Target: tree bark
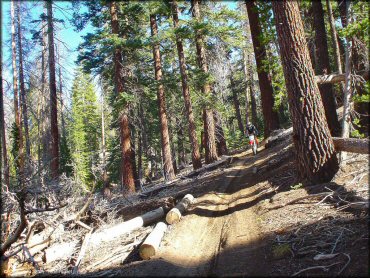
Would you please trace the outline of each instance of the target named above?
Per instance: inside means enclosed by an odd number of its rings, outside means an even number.
[[[298,167],[301,177],[311,182],[326,182],[331,180],[339,168],[332,138],[327,124],[325,120],[325,114],[318,87],[314,79],[314,73],[310,59],[303,26],[299,10],[297,1],[277,1],[272,3],[274,12],[282,62],[289,100],[289,105],[293,126],[293,138],[298,160]]]
[[[341,82],[345,82],[345,74],[333,73],[332,74],[326,75],[321,75],[315,76],[315,81],[319,84],[323,84],[327,83],[332,84]],[[370,72],[368,70],[366,71],[362,71],[357,73],[357,75],[360,75],[364,80],[368,81],[369,79]]]
[[[256,12],[257,6],[256,1],[246,1],[247,11],[248,15],[251,34],[254,49],[258,75],[261,94],[261,99],[264,122],[264,138],[267,138],[270,134],[271,131],[279,128],[279,121],[277,112],[273,111],[274,104],[273,87],[272,89],[271,77],[268,72],[264,68],[263,61],[267,61],[267,55],[265,47],[260,41],[259,37],[262,32],[259,20],[258,13]]]
[[[341,138],[333,137],[333,140],[336,151],[343,151],[347,152],[365,154],[369,154],[369,141],[368,139],[348,138]]]
[[[329,17],[329,21],[331,33],[333,49],[334,49],[335,59],[334,59],[338,73],[341,74],[342,74],[342,64],[339,46],[338,37],[335,25],[335,22],[331,5],[331,1],[330,0],[326,0],[327,10]]]
[[[199,146],[196,133],[196,127],[192,109],[192,105],[188,83],[188,78],[186,68],[186,63],[184,53],[183,44],[181,38],[176,33],[176,42],[179,59],[179,64],[181,76],[182,86],[182,90],[188,123],[188,127],[189,139],[191,144],[192,152],[192,162],[194,170],[202,167],[201,159],[199,150]],[[179,27],[179,23],[178,14],[179,13],[178,8],[176,1],[172,1],[172,9],[173,23],[175,29]]]
[[[121,170],[122,180],[122,184],[124,188],[124,194],[131,192],[135,192],[135,185],[134,178],[133,167],[131,159],[132,158],[131,139],[131,135],[129,125],[128,111],[128,107],[126,106],[122,109],[119,121],[121,153],[122,160],[121,164],[122,168]],[[114,75],[115,91],[117,99],[124,90],[123,74],[122,57],[121,49],[117,46],[114,51]],[[115,1],[109,3],[110,12],[111,18],[111,23],[112,33],[118,36],[119,32],[119,27],[117,6]]]
[[[167,119],[165,103],[165,98],[164,87],[162,83],[162,76],[161,59],[159,46],[158,42],[153,45],[153,54],[154,62],[155,78],[158,83],[157,96],[158,105],[161,128],[162,154],[165,179],[168,180],[173,180],[175,177],[172,160],[171,154],[171,150],[169,138],[168,124]],[[150,15],[150,22],[152,37],[155,38],[158,33],[158,29],[155,15]]]
[[[231,91],[232,91],[233,101],[235,112],[238,124],[239,130],[240,130],[243,135],[244,133],[244,129],[241,115],[240,110],[240,105],[239,101],[235,88],[235,83],[231,73],[230,75]]]
[[[27,162],[30,158],[30,145],[29,132],[28,119],[27,104],[27,100],[25,88],[24,74],[23,59],[22,35],[21,30],[21,23],[20,8],[21,6],[19,1],[17,4],[17,10],[18,32],[18,44],[19,66],[19,72],[20,86],[20,90],[22,109],[23,118],[24,132],[26,147],[26,160]]]
[[[321,1],[312,1],[312,8],[314,17],[315,33],[315,39],[316,51],[315,55],[316,59],[316,74],[328,74],[331,72],[330,67],[329,55],[327,41],[327,37],[325,28],[324,13]],[[319,88],[325,111],[325,113],[329,128],[331,132],[332,136],[338,136],[340,132],[340,126],[338,118],[336,111],[336,106],[334,93],[333,88],[331,84],[320,84]]]
[[[17,52],[16,47],[15,16],[15,10],[14,3],[15,2],[11,1],[11,20],[12,24],[11,28],[12,38],[12,56],[13,78],[14,104],[15,125],[18,132],[17,136],[19,136],[14,140],[18,140],[15,160],[17,165],[18,171],[18,178],[20,182],[23,178],[24,172],[24,163],[23,140],[23,135],[21,121],[21,109],[19,105],[18,84],[18,77],[16,59]]]
[[[228,152],[225,137],[223,130],[222,125],[221,115],[217,112],[219,111],[213,111],[213,115],[214,119],[216,132],[216,143],[217,153],[219,156],[224,155],[226,155]]]
[[[208,164],[213,162],[218,159],[216,145],[215,131],[215,127],[212,110],[208,104],[203,110],[204,133],[205,139],[205,163]],[[204,74],[208,74],[208,66],[207,66],[205,49],[203,43],[203,37],[200,31],[196,30],[196,45],[198,66]],[[191,0],[192,10],[192,15],[197,21],[201,21],[201,17],[199,4],[200,0]],[[209,82],[205,82],[202,87],[202,94],[206,97],[211,94],[211,90]]]
[[[4,184],[9,190],[9,172],[8,159],[6,141],[5,125],[4,108],[4,102],[3,97],[4,93],[3,88],[3,84],[2,79],[3,81],[2,70],[2,51],[0,51],[0,77],[1,81],[0,86],[1,91],[0,92],[0,129],[1,135],[0,139],[1,143],[1,150],[0,150],[2,157],[0,157],[0,161],[2,158],[2,163],[0,169],[1,170],[0,177],[0,182],[2,182],[1,176],[3,175],[4,183]]]
[[[55,179],[59,178],[59,133],[58,128],[57,105],[56,77],[55,64],[54,37],[53,16],[52,5],[52,1],[46,1],[47,9],[47,14],[48,36],[49,64],[49,79],[50,101],[50,105],[51,133],[51,177]]]
[[[248,61],[247,60],[247,54],[245,50],[243,50],[243,68],[244,76],[246,84],[245,99],[245,125],[247,125],[250,120],[249,114],[250,114],[249,104],[250,102],[250,98],[249,94],[251,93],[250,90],[249,86],[250,82],[253,82],[250,80],[248,80],[249,75],[247,65]],[[243,133],[244,135],[244,130]]]

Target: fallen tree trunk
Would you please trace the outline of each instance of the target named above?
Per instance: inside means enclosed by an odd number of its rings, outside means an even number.
[[[139,249],[139,253],[141,258],[146,260],[149,259],[156,254],[157,251],[164,234],[167,228],[166,224],[162,222],[158,222],[153,230],[145,240],[143,244],[141,245]]]
[[[124,234],[139,228],[145,225],[147,225],[159,220],[164,216],[164,209],[161,207],[154,210],[148,212],[140,216],[134,218],[130,220],[119,224],[112,227],[96,233],[92,234],[90,239],[91,245],[97,245],[105,241],[110,241]]]
[[[369,141],[368,139],[348,138],[343,138],[333,137],[334,146],[337,151],[342,151],[355,153],[364,154],[369,154]]]
[[[345,80],[345,74],[341,74],[333,73],[334,74],[325,75],[321,75],[315,76],[315,81],[319,84],[332,84],[342,82],[346,81]],[[369,80],[369,71],[367,70],[363,71],[356,73],[360,76],[365,80]]]
[[[193,202],[194,198],[191,194],[188,194],[184,196],[184,197],[178,204],[167,213],[166,218],[166,222],[171,225],[177,222],[181,219],[182,215],[187,209],[191,204]]]
[[[70,242],[66,242],[58,244],[55,244],[44,251],[43,261],[46,263],[49,263],[54,261],[59,260],[65,259],[66,260],[70,258],[75,250],[76,247],[78,243],[78,241],[74,241]]]

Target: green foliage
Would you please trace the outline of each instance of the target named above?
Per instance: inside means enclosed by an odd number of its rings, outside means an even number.
[[[100,133],[99,130],[100,125],[99,116],[97,109],[97,102],[95,90],[90,76],[78,70],[73,83],[72,92],[72,114],[73,122],[71,126],[72,151],[72,155],[74,166],[74,173],[77,179],[89,186],[94,178],[93,173],[93,167],[98,164],[99,144]]]

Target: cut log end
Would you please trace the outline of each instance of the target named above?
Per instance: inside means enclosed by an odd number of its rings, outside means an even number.
[[[156,255],[158,249],[161,241],[167,228],[166,224],[162,222],[158,222],[154,229],[153,230],[148,236],[140,247],[139,250],[139,254],[142,259],[147,260]]]
[[[176,223],[180,220],[181,216],[181,212],[177,208],[173,208],[172,210],[167,213],[166,218],[166,222],[171,225],[172,224]]]
[[[145,260],[148,260],[155,255],[156,251],[156,248],[154,246],[147,244],[142,244],[139,251],[140,257]]]

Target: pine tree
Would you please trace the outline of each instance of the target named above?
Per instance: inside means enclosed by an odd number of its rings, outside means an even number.
[[[71,126],[72,156],[74,165],[74,173],[76,177],[86,185],[90,185],[90,182],[94,179],[93,172],[93,167],[98,164],[98,159],[100,135],[99,127],[100,125],[100,118],[97,109],[97,100],[95,91],[90,77],[86,74],[79,71],[76,75],[73,82],[72,93],[72,114],[73,122]]]
[[[324,110],[318,88],[314,78],[314,73],[305,41],[304,30],[297,2],[293,1],[280,1],[278,2],[273,2],[273,9],[275,18],[281,57],[283,65],[285,78],[289,99],[290,109],[293,125],[293,139],[298,159],[298,167],[302,178],[306,178],[312,182],[326,182],[332,179],[335,174],[338,170],[338,163],[332,139],[325,118]]]

